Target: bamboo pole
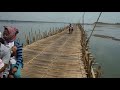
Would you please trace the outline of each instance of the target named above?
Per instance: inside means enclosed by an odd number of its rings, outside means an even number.
[[[30,32],[29,33],[29,43],[31,43],[31,39]]]

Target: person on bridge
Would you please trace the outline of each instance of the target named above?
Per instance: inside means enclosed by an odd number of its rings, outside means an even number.
[[[73,30],[73,27],[70,23],[69,28],[69,34],[72,34]]]
[[[10,66],[10,70],[8,78],[21,78],[21,69],[23,68],[23,64],[22,49],[23,48],[22,45],[18,42],[16,41],[16,37],[19,32],[18,29],[14,28],[16,27],[4,26],[3,38],[4,40],[4,45],[8,47],[11,51]]]

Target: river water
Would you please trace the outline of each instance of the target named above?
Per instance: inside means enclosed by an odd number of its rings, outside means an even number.
[[[115,41],[111,39],[98,37],[92,36],[90,39],[89,45],[91,49],[90,50],[95,58],[95,59],[99,64],[100,65],[102,66],[102,76],[100,77],[105,78],[120,78],[120,41]],[[96,27],[94,32],[93,33],[93,34],[97,34],[110,36],[120,39],[120,25],[97,25],[97,27]],[[88,36],[90,35],[92,28],[93,30],[93,25],[85,25],[85,29],[87,32]]]

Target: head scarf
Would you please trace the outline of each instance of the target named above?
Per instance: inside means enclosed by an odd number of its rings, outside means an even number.
[[[6,36],[5,34],[3,37],[7,42],[11,42],[15,40],[16,39],[16,35],[19,33],[18,29],[17,29],[14,27],[8,26],[4,26],[4,30],[8,30],[9,34]]]

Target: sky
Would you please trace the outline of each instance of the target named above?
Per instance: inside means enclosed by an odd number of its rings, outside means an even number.
[[[66,22],[75,23],[82,22],[82,17],[84,12],[0,12],[0,20],[18,20],[33,21],[44,21],[59,22]],[[120,23],[120,12],[102,12],[102,14],[99,20],[99,22],[114,23]],[[92,23],[96,22],[97,19],[100,13],[101,12],[85,12],[84,19],[84,23]]]

